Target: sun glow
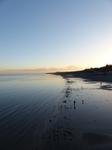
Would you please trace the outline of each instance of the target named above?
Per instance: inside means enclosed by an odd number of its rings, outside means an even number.
[[[104,63],[105,65],[108,64],[112,64],[112,53],[108,54],[104,59]]]
[[[110,64],[112,64],[112,53],[108,56],[107,61],[107,63]]]

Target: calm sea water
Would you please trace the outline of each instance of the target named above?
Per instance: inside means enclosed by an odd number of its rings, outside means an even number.
[[[76,78],[71,78],[65,79],[60,76],[51,75],[45,74],[37,74],[35,75],[1,75],[0,78],[0,150],[35,150],[37,149],[42,150],[46,150],[50,149],[54,150],[77,149],[111,149],[112,147],[112,83],[105,83],[85,81],[84,79]]]

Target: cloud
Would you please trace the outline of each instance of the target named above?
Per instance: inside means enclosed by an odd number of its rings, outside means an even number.
[[[25,74],[40,73],[46,73],[55,72],[59,72],[63,71],[61,72],[66,71],[76,71],[84,69],[85,68],[74,66],[67,66],[64,68],[57,68],[53,67],[49,68],[43,68],[29,69],[15,69],[11,70],[13,69],[9,70],[2,70],[1,69],[0,74]]]
[[[85,68],[74,66],[68,66],[67,65],[66,70],[73,70],[71,71],[76,70],[74,71],[78,70],[81,70]]]

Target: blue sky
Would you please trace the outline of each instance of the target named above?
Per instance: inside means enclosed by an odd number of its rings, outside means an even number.
[[[0,54],[0,70],[30,69],[43,68],[65,68],[68,66],[74,66],[86,68],[87,67],[99,67],[107,64],[108,63],[112,63],[112,1],[110,0],[23,0],[2,0],[0,3]]]

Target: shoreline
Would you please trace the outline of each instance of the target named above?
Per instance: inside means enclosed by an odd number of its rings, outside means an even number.
[[[71,77],[72,78],[82,78],[89,81],[104,82],[111,82],[112,84],[112,75],[111,74],[107,74],[103,72],[99,72],[95,73],[93,72],[79,71],[74,72],[76,71],[72,72],[62,72],[48,73],[49,74],[60,75],[65,78]]]

